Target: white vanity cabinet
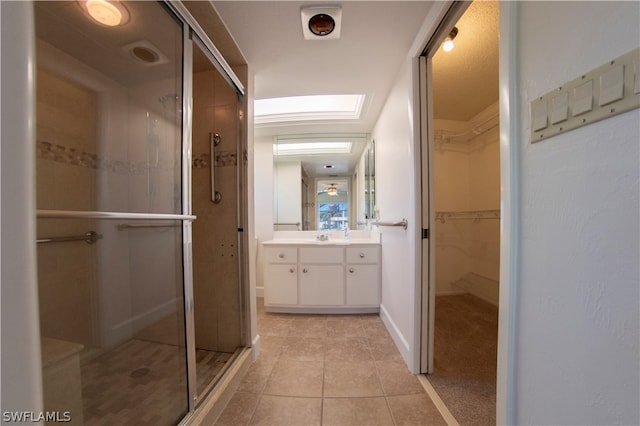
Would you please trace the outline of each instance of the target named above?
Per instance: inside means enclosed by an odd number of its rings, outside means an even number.
[[[265,285],[264,294],[266,306],[268,300],[270,304],[283,305],[296,305],[298,302],[298,287],[297,248],[293,247],[279,246],[266,248],[265,252],[265,256],[267,264],[265,269],[266,277],[269,281],[269,285]]]
[[[335,247],[300,247],[299,252],[300,265],[299,282],[300,305],[311,306],[340,306],[345,304],[344,297],[344,249]]]
[[[272,312],[343,313],[378,312],[380,301],[380,244],[361,245],[341,244],[277,244],[274,240],[264,245],[264,301],[266,310]]]
[[[346,250],[346,305],[359,306],[379,305],[380,301],[380,287],[379,249],[376,247],[348,247]]]

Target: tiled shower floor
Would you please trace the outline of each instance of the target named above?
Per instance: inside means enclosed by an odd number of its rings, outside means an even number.
[[[366,315],[295,315],[266,313],[259,298],[258,327],[261,338],[261,351],[258,359],[250,368],[236,392],[218,420],[217,425],[411,425],[437,425],[446,423],[416,377],[409,372],[378,314]]]
[[[82,376],[83,420],[85,425],[168,425],[177,423],[185,413],[187,402],[185,370],[186,366],[184,349],[178,345],[134,338],[82,364]],[[208,351],[196,349],[197,392],[201,393],[222,369],[233,354],[229,353]]]

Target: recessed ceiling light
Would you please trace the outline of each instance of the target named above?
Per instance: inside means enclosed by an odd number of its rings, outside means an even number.
[[[325,164],[323,167],[326,169],[331,169],[335,167],[335,165],[331,164]]]
[[[79,5],[80,5],[85,13],[95,21],[103,25],[112,27],[122,25],[128,22],[129,18],[129,14],[128,11],[124,5],[118,1],[110,0],[78,0]]]

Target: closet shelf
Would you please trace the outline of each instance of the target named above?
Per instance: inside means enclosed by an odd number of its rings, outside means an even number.
[[[473,220],[475,221],[489,219],[500,219],[500,210],[498,209],[496,210],[485,210],[463,211],[442,211],[436,212],[436,219],[443,223],[447,220]]]

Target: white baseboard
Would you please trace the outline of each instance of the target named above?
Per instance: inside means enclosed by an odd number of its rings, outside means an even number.
[[[412,365],[412,360],[409,343],[405,338],[393,320],[384,307],[381,303],[380,308],[380,316],[398,349],[405,362],[408,366]]]
[[[261,339],[260,334],[256,335],[252,341],[252,346],[253,352],[252,357],[253,355],[253,361],[256,361],[260,353],[260,349]]]

